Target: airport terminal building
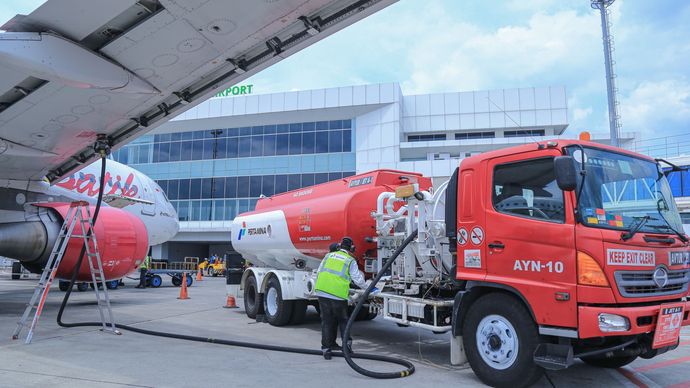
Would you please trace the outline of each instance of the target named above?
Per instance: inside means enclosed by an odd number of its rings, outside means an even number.
[[[181,223],[180,232],[172,241],[153,248],[153,257],[175,260],[188,256],[207,257],[229,251],[229,233],[232,219],[238,214],[253,209],[258,198],[336,179],[375,169],[395,169],[419,172],[432,177],[436,185],[446,180],[464,157],[508,146],[558,137],[568,126],[566,89],[561,86],[413,95],[404,95],[397,83],[387,83],[256,95],[247,93],[252,87],[230,89],[184,113],[112,154],[114,158],[143,172],[159,183],[177,210]]]

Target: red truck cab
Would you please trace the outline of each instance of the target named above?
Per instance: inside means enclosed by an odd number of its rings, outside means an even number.
[[[682,224],[663,170],[654,159],[617,148],[585,141],[559,140],[532,144],[480,154],[463,160],[450,185],[457,190],[456,219],[446,220],[448,235],[455,232],[457,263],[456,279],[465,283],[464,290],[456,299],[454,334],[487,333],[485,341],[471,339],[465,342],[470,363],[489,365],[487,372],[498,376],[515,363],[508,355],[512,339],[498,334],[514,321],[501,322],[501,314],[494,314],[494,322],[475,322],[466,315],[477,300],[499,291],[514,300],[536,327],[522,329],[527,333],[534,329],[534,338],[523,335],[523,345],[534,342],[536,364],[548,368],[566,367],[577,357],[593,365],[616,367],[632,362],[637,356],[649,358],[678,346],[680,326],[689,324],[690,302],[686,301],[690,276],[688,239],[683,233]]]

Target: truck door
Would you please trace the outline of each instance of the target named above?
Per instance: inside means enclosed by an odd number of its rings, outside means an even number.
[[[484,238],[487,267],[486,280],[508,285],[519,292],[529,304],[539,324],[566,327],[577,327],[576,294],[576,274],[574,216],[571,205],[557,185],[554,174],[553,159],[560,154],[556,149],[503,157],[490,160],[487,167],[486,186],[484,201],[486,209],[485,234]]]

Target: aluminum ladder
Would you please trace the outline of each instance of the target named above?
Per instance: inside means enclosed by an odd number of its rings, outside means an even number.
[[[96,297],[98,301],[97,305],[102,325],[102,331],[110,332],[116,334],[121,334],[115,327],[112,311],[105,281],[102,263],[98,249],[96,237],[92,230],[91,212],[88,202],[79,201],[71,203],[52,250],[32,297],[14,331],[12,339],[17,340],[23,328],[27,326],[28,317],[35,308],[35,312],[25,342],[27,344],[31,343],[33,334],[41,314],[50,288],[55,278],[57,270],[63,258],[69,242],[72,237],[81,238],[85,247],[85,254],[89,267]],[[81,234],[75,234],[75,228],[77,224],[81,224]]]

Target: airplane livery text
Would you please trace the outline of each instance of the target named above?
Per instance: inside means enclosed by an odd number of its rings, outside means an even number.
[[[79,179],[75,178],[75,173],[68,178],[56,184],[58,186],[73,191],[93,197],[97,195],[99,190],[98,185],[99,181],[94,174],[86,174],[78,173]],[[120,175],[116,175],[114,183],[112,177],[109,172],[106,172],[105,179],[106,187],[110,187],[110,190],[104,193],[105,195],[112,194],[119,194],[126,197],[135,197],[139,190],[137,185],[133,183],[135,177],[133,173],[129,174],[124,184],[122,184]]]

